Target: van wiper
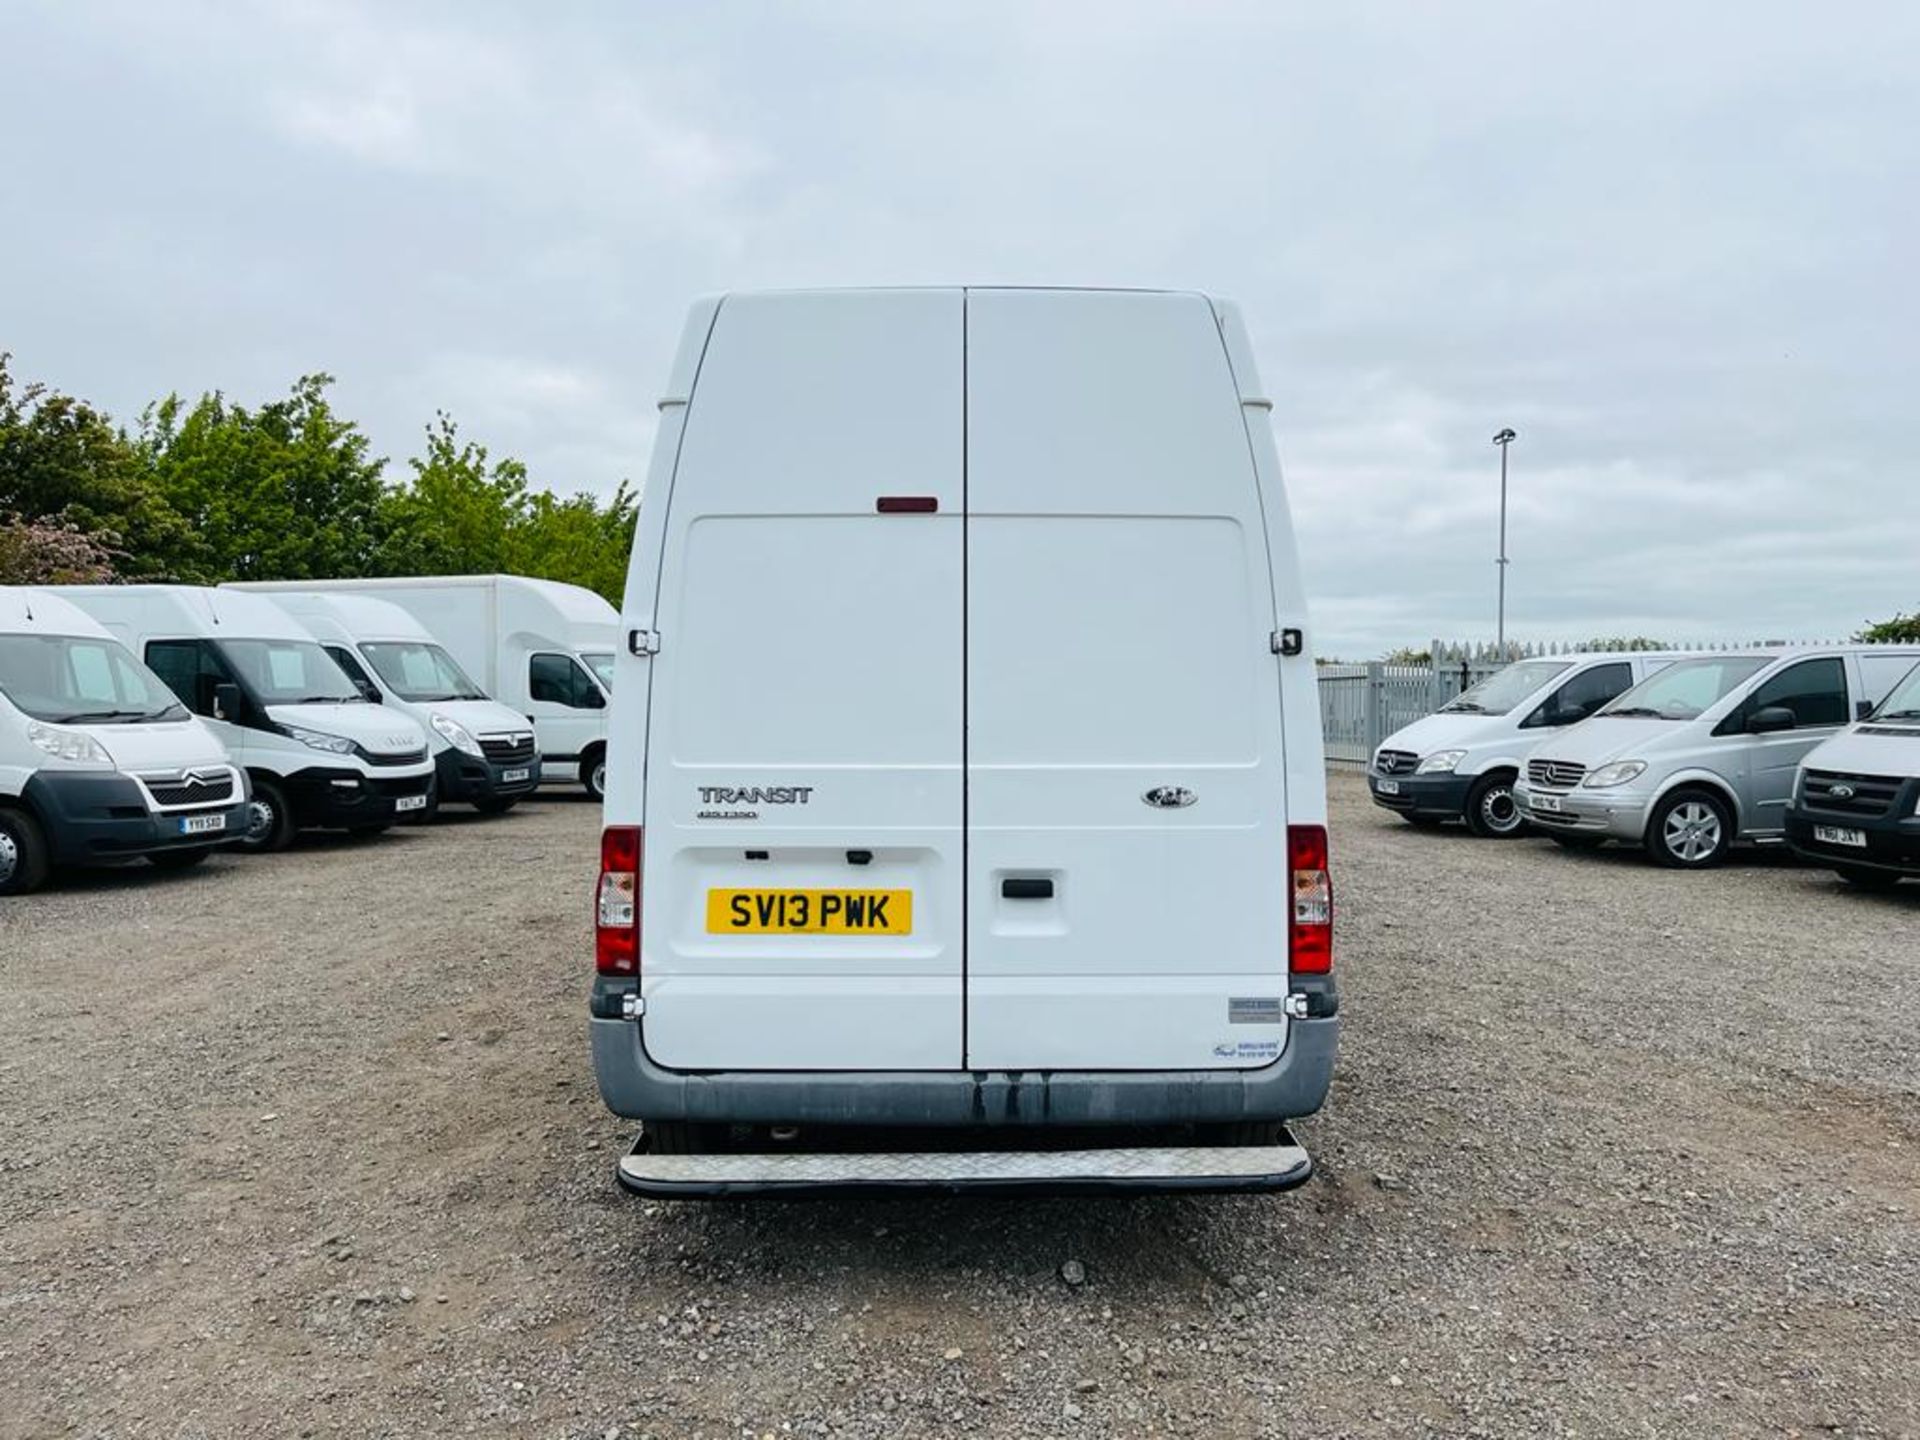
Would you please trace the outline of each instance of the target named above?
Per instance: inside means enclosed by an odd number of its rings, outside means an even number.
[[[1484,707],[1475,702],[1457,700],[1442,707],[1441,713],[1487,713]]]
[[[97,711],[73,713],[65,716],[55,723],[69,724],[78,723],[107,723],[148,718],[142,711],[115,708]]]
[[[294,700],[275,702],[286,704],[340,704],[349,703],[349,698],[331,695],[305,696]]]
[[[1872,717],[1873,721],[1894,720],[1920,720],[1920,709],[1903,709],[1881,713]]]
[[[1607,710],[1603,713],[1608,716],[1619,717],[1626,717],[1669,718],[1664,712],[1650,707],[1642,706],[1634,706]]]

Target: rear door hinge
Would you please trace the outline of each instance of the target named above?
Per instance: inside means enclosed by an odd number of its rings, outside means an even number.
[[[1304,649],[1304,634],[1300,628],[1290,627],[1270,632],[1270,648],[1273,654],[1292,657],[1302,654]]]
[[[642,657],[653,655],[659,653],[661,638],[658,631],[647,629],[631,629],[628,633],[628,646],[631,654]]]

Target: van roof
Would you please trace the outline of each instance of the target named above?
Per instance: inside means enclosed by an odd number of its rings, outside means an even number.
[[[154,584],[148,585],[60,587],[60,592],[97,617],[110,610],[109,618],[146,636],[222,637],[313,641],[310,632],[268,596],[234,589],[183,585]]]
[[[274,602],[324,639],[342,639],[355,642],[388,640],[434,642],[434,636],[412,615],[400,606],[374,595],[348,591],[277,590],[269,592]]]
[[[72,602],[51,590],[39,587],[0,586],[0,633],[57,635],[95,639],[110,638],[110,632]]]
[[[359,594],[375,596],[382,590],[471,588],[478,591],[494,588],[537,597],[557,611],[563,620],[616,626],[619,612],[602,596],[586,587],[542,578],[497,573],[493,574],[384,577],[286,582],[236,582],[221,588],[259,593]]]

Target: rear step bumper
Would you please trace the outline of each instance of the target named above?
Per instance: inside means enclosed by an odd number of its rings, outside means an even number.
[[[1283,1191],[1303,1184],[1313,1173],[1311,1158],[1288,1134],[1280,1145],[958,1152],[774,1153],[690,1155],[652,1155],[644,1133],[618,1167],[619,1184],[635,1194],[660,1198],[781,1197],[803,1198],[927,1191],[975,1195],[1056,1195],[1176,1192],[1241,1193]]]

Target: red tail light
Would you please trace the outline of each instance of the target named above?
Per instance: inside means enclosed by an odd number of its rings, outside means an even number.
[[[595,934],[596,968],[599,974],[637,976],[639,971],[641,828],[616,826],[603,829],[600,871],[596,897]]]
[[[1291,872],[1290,971],[1301,974],[1323,974],[1331,972],[1333,959],[1332,938],[1333,905],[1328,860],[1328,840],[1324,826],[1299,825],[1288,828],[1289,863]]]

